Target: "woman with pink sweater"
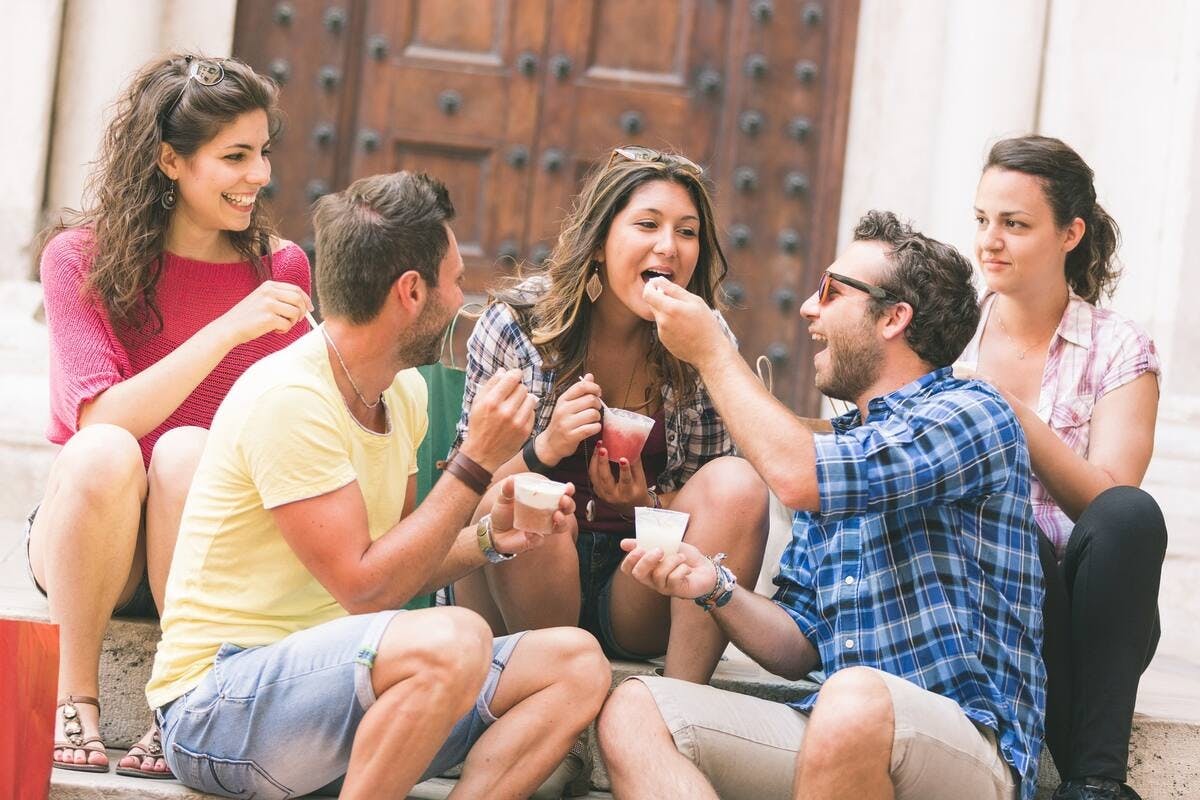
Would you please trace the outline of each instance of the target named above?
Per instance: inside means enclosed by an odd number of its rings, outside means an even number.
[[[29,517],[27,545],[31,576],[48,599],[51,619],[60,626],[59,702],[53,760],[57,768],[104,772],[109,764],[99,732],[98,667],[103,636],[110,616],[158,616],[183,504],[212,416],[231,385],[254,361],[289,344],[308,329],[298,323],[311,308],[309,266],[302,249],[276,238],[256,202],[271,173],[268,150],[279,123],[276,87],[239,61],[176,55],[149,63],[132,80],[105,133],[84,210],[43,235],[41,270],[50,340],[51,442],[62,444],[41,503]],[[172,778],[162,759],[157,731],[152,729],[119,763],[117,772],[155,778]]]

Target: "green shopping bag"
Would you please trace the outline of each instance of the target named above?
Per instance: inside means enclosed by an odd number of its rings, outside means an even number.
[[[442,360],[438,363],[417,368],[425,380],[428,392],[428,430],[418,449],[417,503],[421,503],[441,476],[442,464],[455,440],[457,423],[461,415],[466,377],[465,369],[456,363],[453,351],[454,329],[460,316],[474,316],[464,307],[450,324],[443,341]],[[413,599],[406,607],[411,610],[434,606],[434,595],[423,595]]]

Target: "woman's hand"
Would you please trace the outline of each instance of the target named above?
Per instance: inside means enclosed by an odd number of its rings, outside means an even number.
[[[636,539],[625,539],[620,542],[622,548],[629,553],[621,564],[620,569],[638,581],[663,595],[686,599],[693,599],[706,595],[714,588],[716,581],[716,571],[712,563],[696,548],[686,542],[680,542],[678,554],[667,556],[658,548],[646,550],[639,546]]]
[[[636,459],[632,464],[625,458],[620,458],[618,478],[614,479],[609,464],[608,453],[602,441],[598,441],[588,465],[588,472],[594,493],[599,499],[616,508],[619,513],[626,516],[632,515],[634,507],[653,505],[653,501],[648,492],[648,484],[646,480],[640,458]]]
[[[546,429],[539,434],[535,442],[535,449],[540,460],[548,466],[554,466],[575,452],[581,442],[601,431],[601,391],[599,385],[594,382],[592,374],[584,374],[582,380],[573,384],[558,398]]]
[[[547,535],[514,529],[514,496],[515,488],[513,476],[503,479],[500,492],[496,497],[491,510],[491,533],[493,546],[498,552],[506,555],[520,553],[540,546]],[[553,516],[553,529],[549,535],[559,535],[576,531],[575,505],[573,497],[575,490],[574,484],[566,483],[567,488]]]
[[[290,283],[275,281],[265,281],[232,308],[212,323],[219,328],[226,343],[232,348],[271,332],[286,333],[314,307],[308,295],[300,288]]]

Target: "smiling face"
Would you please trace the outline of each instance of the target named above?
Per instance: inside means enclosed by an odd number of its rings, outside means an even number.
[[[801,306],[801,315],[809,321],[809,332],[817,346],[826,345],[814,354],[815,385],[825,396],[856,403],[861,394],[876,382],[881,371],[884,354],[883,342],[877,331],[877,318],[873,315],[869,296],[866,292],[833,280],[823,303],[815,291]],[[829,267],[830,271],[877,286],[889,268],[887,247],[881,243],[870,241],[857,241],[850,244],[839,258]]]
[[[681,286],[687,286],[693,277],[700,251],[700,215],[687,189],[674,181],[656,180],[644,184],[634,191],[625,207],[614,216],[603,249],[594,258],[601,263],[605,291],[598,301],[598,306],[620,304],[643,320],[653,321],[653,313],[642,298],[644,285],[653,276],[660,275]]]
[[[979,182],[975,202],[976,235],[975,240],[975,255],[989,289],[1001,294],[1063,292],[1066,284],[1064,270],[1067,253],[1077,245],[1082,234],[1082,221],[1077,220],[1063,230],[1058,227],[1039,179],[1025,173],[998,168],[990,168],[985,171]]]
[[[221,128],[211,140],[202,145],[190,157],[182,158],[172,151],[164,154],[159,164],[168,177],[177,181],[177,204],[173,213],[173,224],[183,224],[200,231],[241,231],[249,227],[258,191],[270,181],[269,140],[268,118],[265,111],[259,109],[243,113]]]

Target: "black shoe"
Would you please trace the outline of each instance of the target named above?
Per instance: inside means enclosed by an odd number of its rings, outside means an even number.
[[[1104,777],[1074,778],[1062,783],[1054,793],[1052,800],[1143,800],[1138,793],[1126,784]]]

